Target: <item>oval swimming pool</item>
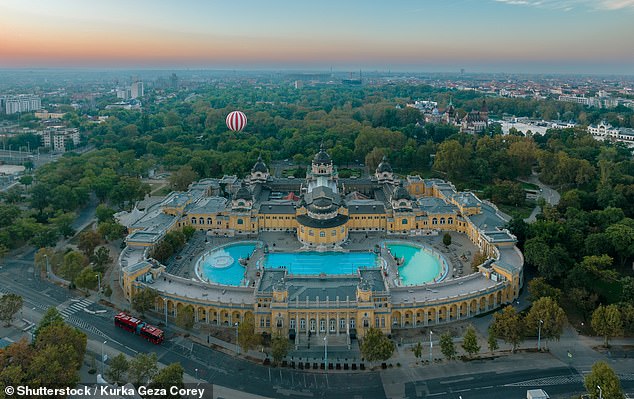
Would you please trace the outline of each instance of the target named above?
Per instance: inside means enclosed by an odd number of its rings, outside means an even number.
[[[388,242],[385,245],[394,257],[403,260],[403,264],[399,268],[399,275],[402,285],[420,285],[428,283],[441,281],[444,277],[443,268],[441,264],[444,260],[440,255],[435,253],[429,249],[421,246],[403,243],[392,243]]]

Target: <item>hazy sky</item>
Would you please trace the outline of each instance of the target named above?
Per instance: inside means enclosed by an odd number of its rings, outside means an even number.
[[[468,71],[619,73],[634,74],[634,0],[317,0],[232,0],[0,0],[0,67],[53,67],[58,66],[206,68],[360,69],[427,71],[456,71],[463,67]]]

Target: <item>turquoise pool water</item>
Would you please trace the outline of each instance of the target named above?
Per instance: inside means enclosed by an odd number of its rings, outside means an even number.
[[[301,253],[273,253],[266,255],[262,262],[264,268],[286,267],[289,274],[317,275],[322,273],[330,275],[335,274],[355,274],[359,267],[377,267],[377,255],[369,252],[359,253],[329,253],[303,252]]]
[[[399,275],[403,285],[419,285],[434,281],[435,278],[439,276],[442,269],[439,258],[429,253],[423,248],[416,246],[404,244],[391,244],[389,243],[385,245],[391,251],[392,255],[398,258],[404,258],[404,263],[399,269]]]
[[[255,243],[245,243],[243,244],[235,244],[226,246],[213,251],[205,255],[205,258],[200,260],[201,272],[202,276],[212,282],[227,285],[232,285],[236,286],[243,285],[244,274],[246,269],[239,263],[239,259],[251,256],[256,247]]]

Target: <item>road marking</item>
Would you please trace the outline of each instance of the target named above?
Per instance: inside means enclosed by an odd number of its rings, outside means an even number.
[[[455,380],[441,381],[440,384],[451,384],[461,382],[470,381],[474,380],[474,377],[466,377],[468,378],[457,379]]]

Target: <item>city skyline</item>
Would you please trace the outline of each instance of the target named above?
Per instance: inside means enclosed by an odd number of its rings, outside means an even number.
[[[633,74],[634,45],[629,38],[633,37],[634,0],[483,0],[453,0],[440,3],[403,0],[387,4],[352,1],[343,3],[331,0],[307,4],[281,0],[264,4],[251,0],[238,3],[183,1],[178,5],[167,1],[139,1],[129,4],[120,0],[101,2],[65,0],[42,4],[33,0],[6,0],[0,7],[0,68],[70,67],[282,69],[362,69],[402,71],[457,71],[463,68],[471,72]]]

